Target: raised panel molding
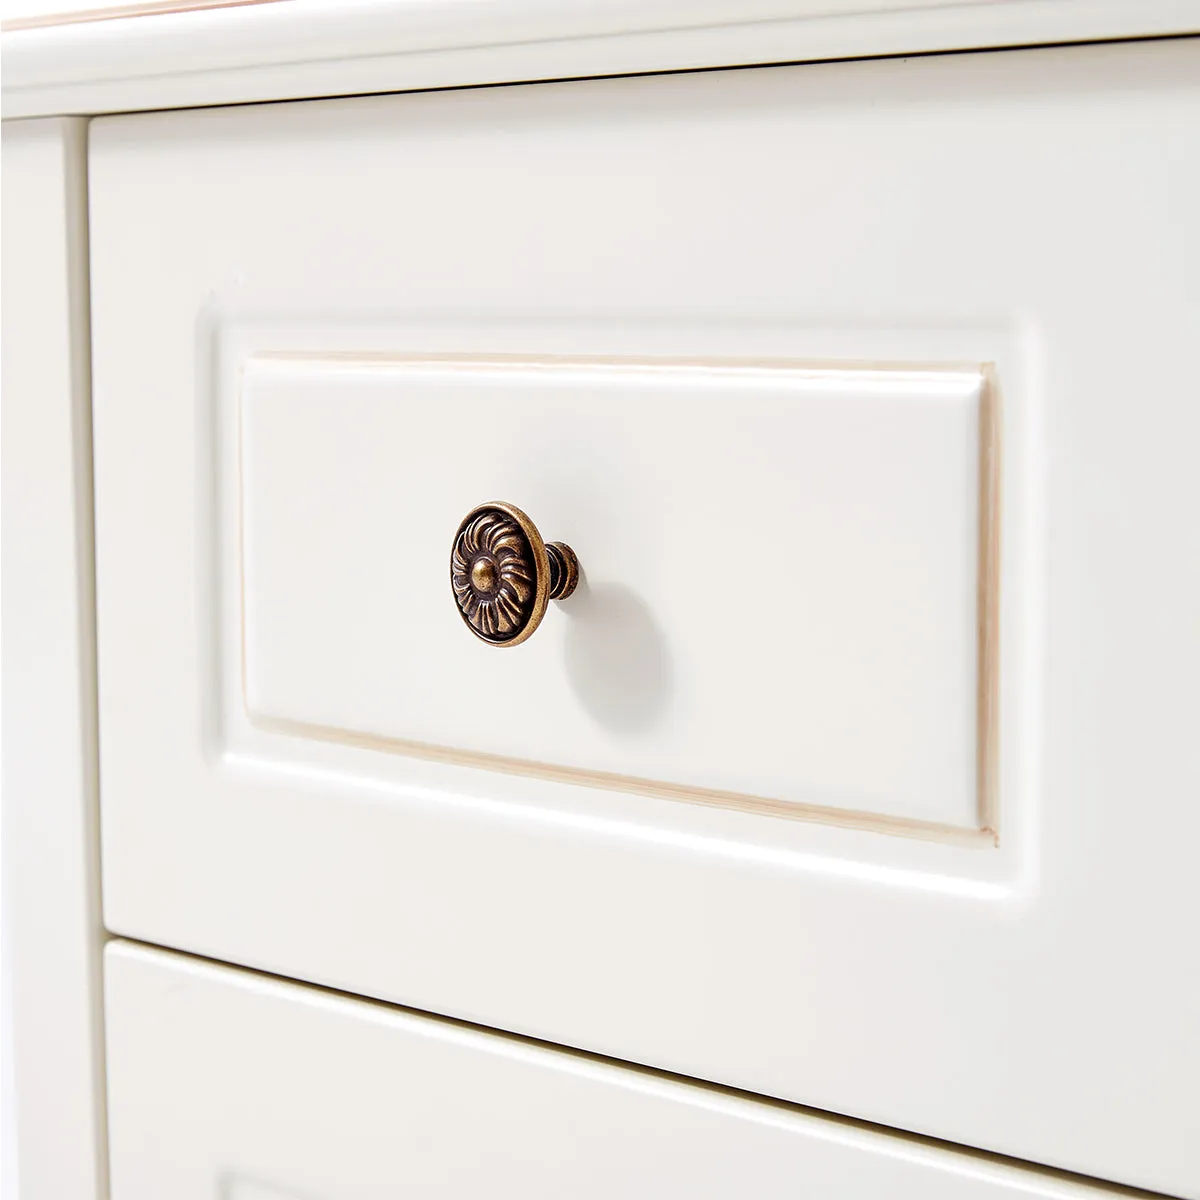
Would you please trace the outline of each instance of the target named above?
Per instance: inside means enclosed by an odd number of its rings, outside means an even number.
[[[242,687],[252,719],[306,737],[344,740],[397,753],[692,802],[943,840],[995,839],[998,386],[984,367],[932,368],[739,362],[258,354],[240,369],[240,531],[243,630]],[[582,557],[585,581],[520,650],[499,654],[465,636],[447,592],[450,533],[460,513],[486,498],[513,498],[570,541]]]

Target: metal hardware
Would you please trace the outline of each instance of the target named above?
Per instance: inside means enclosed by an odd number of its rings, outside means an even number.
[[[455,534],[451,560],[451,582],[456,604],[464,623],[479,639],[496,646],[515,646],[528,639],[540,624],[550,600],[567,599],[575,589],[579,578],[579,562],[572,548],[560,542],[545,543],[534,523],[522,510],[503,502],[491,502],[470,510]]]

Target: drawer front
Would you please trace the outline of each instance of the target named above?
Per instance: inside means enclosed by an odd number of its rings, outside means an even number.
[[[115,943],[106,951],[107,1039],[112,1200],[358,1200],[398,1196],[553,1198],[665,1197],[793,1197],[799,1183],[813,1199],[870,1200],[880,1196],[954,1200],[1085,1199],[1105,1194],[1092,1188],[774,1105],[392,1009],[178,956]]]
[[[1009,1154],[1166,1191],[1200,1188],[1187,1096],[1200,1061],[1192,997],[1200,971],[1186,919],[1200,901],[1190,848],[1200,828],[1195,740],[1200,563],[1185,551],[1200,498],[1193,352],[1199,307],[1200,113],[1196,42],[1179,42],[605,81],[101,119],[91,127],[97,577],[105,918],[115,932]],[[502,550],[479,533],[452,589],[451,546],[468,511],[495,500],[518,506],[537,527],[504,534],[545,614],[527,642],[497,648],[472,635],[474,561]],[[537,592],[542,538],[574,547],[583,579],[561,602]]]

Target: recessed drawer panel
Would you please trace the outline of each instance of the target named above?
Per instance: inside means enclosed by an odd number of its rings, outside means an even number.
[[[931,836],[965,835],[987,824],[979,736],[980,693],[989,694],[986,607],[995,594],[990,578],[991,395],[980,368],[941,371],[704,363],[252,357],[243,370],[240,437],[245,700],[252,717],[313,737],[376,736],[387,750],[544,775],[783,815],[823,816]],[[465,630],[449,587],[450,548],[459,519],[479,501],[510,497],[580,555],[584,582],[526,643],[500,653]]]

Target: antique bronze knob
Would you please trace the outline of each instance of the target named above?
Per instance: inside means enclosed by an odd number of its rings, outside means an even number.
[[[525,513],[510,503],[494,502],[478,506],[469,512],[456,531],[451,560],[451,585],[462,620],[478,638],[494,646],[515,646],[528,639],[540,624],[550,600],[570,597],[579,580],[579,563],[574,551],[562,542],[545,543],[535,525]]]

